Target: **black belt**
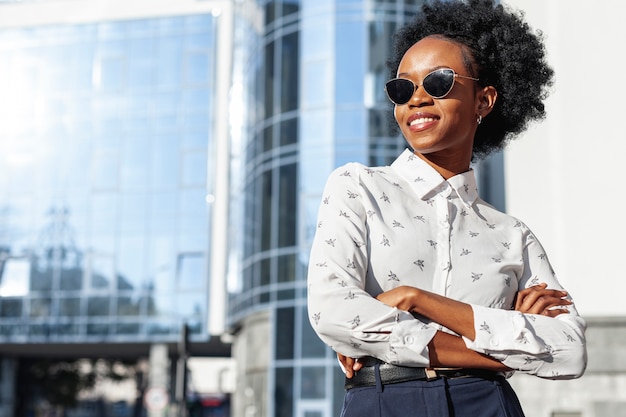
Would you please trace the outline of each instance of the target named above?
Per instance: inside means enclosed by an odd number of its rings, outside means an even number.
[[[380,378],[382,385],[418,380],[431,380],[441,378],[457,378],[476,377],[493,380],[502,377],[497,372],[479,369],[437,369],[418,367],[409,367],[397,366],[390,364],[383,363],[379,365]],[[356,372],[352,378],[345,378],[345,389],[347,390],[358,387],[375,386],[376,384],[375,366],[366,366]]]

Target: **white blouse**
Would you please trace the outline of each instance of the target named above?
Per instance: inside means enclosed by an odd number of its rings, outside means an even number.
[[[407,366],[429,366],[428,344],[438,330],[452,332],[438,324],[386,305],[375,299],[377,295],[401,285],[413,286],[470,304],[473,309],[476,334],[475,340],[464,339],[468,348],[491,356],[513,369],[551,379],[574,378],[580,376],[586,367],[585,324],[573,305],[567,306],[570,314],[561,314],[554,318],[540,315],[525,314],[512,310],[515,296],[519,290],[544,282],[552,289],[562,289],[540,243],[522,222],[497,210],[478,197],[473,170],[457,175],[446,181],[428,164],[407,150],[390,166],[371,168],[355,163],[348,164],[335,170],[328,179],[319,213],[318,225],[310,257],[308,279],[308,302],[311,324],[321,339],[336,351],[351,357],[373,356],[389,363]]]

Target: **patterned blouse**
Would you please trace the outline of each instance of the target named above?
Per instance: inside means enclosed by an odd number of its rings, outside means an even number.
[[[470,304],[473,309],[476,334],[475,340],[464,339],[468,348],[491,356],[513,369],[551,379],[579,377],[586,367],[585,324],[573,305],[567,306],[569,313],[551,317],[521,313],[513,310],[514,298],[519,290],[543,282],[553,289],[562,289],[538,240],[522,222],[493,208],[478,197],[473,170],[445,180],[433,168],[406,149],[391,166],[370,168],[353,162],[336,169],[328,179],[319,213],[318,225],[310,257],[308,279],[308,305],[311,324],[321,339],[336,351],[351,357],[373,356],[389,363],[407,366],[429,366],[428,344],[438,330],[452,332],[436,323],[386,305],[375,299],[378,294],[402,285],[413,286]]]

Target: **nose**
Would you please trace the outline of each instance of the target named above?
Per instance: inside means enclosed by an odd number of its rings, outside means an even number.
[[[422,85],[415,84],[415,89],[411,98],[408,102],[409,106],[413,106],[420,107],[432,103],[433,99],[429,94],[428,95]]]

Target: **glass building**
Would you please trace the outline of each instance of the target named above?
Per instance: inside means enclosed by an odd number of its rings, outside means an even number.
[[[230,8],[227,2],[183,1],[174,6],[134,1],[111,7],[110,18],[105,11],[94,17],[79,5],[72,15],[79,16],[77,22],[68,17],[66,6],[40,3],[0,4],[0,173],[0,353],[6,368],[17,372],[20,356],[148,356],[150,345],[164,344],[175,347],[186,324],[195,350],[204,355],[229,355],[229,348],[212,336],[214,323],[224,323],[223,279],[211,280],[211,274],[224,268],[225,227],[213,220],[227,208],[225,165],[226,124],[223,110],[230,69],[230,56],[219,55],[230,50]],[[3,385],[10,384],[12,372],[2,372]],[[98,8],[98,1],[86,6]]]
[[[233,248],[235,270],[228,282],[230,297],[228,320],[234,334],[233,355],[238,364],[238,385],[234,406],[235,414],[280,417],[327,417],[338,415],[343,397],[343,376],[338,368],[335,355],[320,342],[310,327],[306,306],[306,271],[311,240],[315,230],[317,211],[327,175],[337,166],[350,161],[376,165],[389,163],[399,154],[405,143],[392,128],[390,109],[382,87],[388,76],[386,63],[394,30],[421,5],[421,1],[310,0],[260,1],[247,0],[235,7],[235,54],[233,64],[234,147],[240,174],[233,175],[234,202],[238,214],[232,224],[233,241],[242,243]]]

